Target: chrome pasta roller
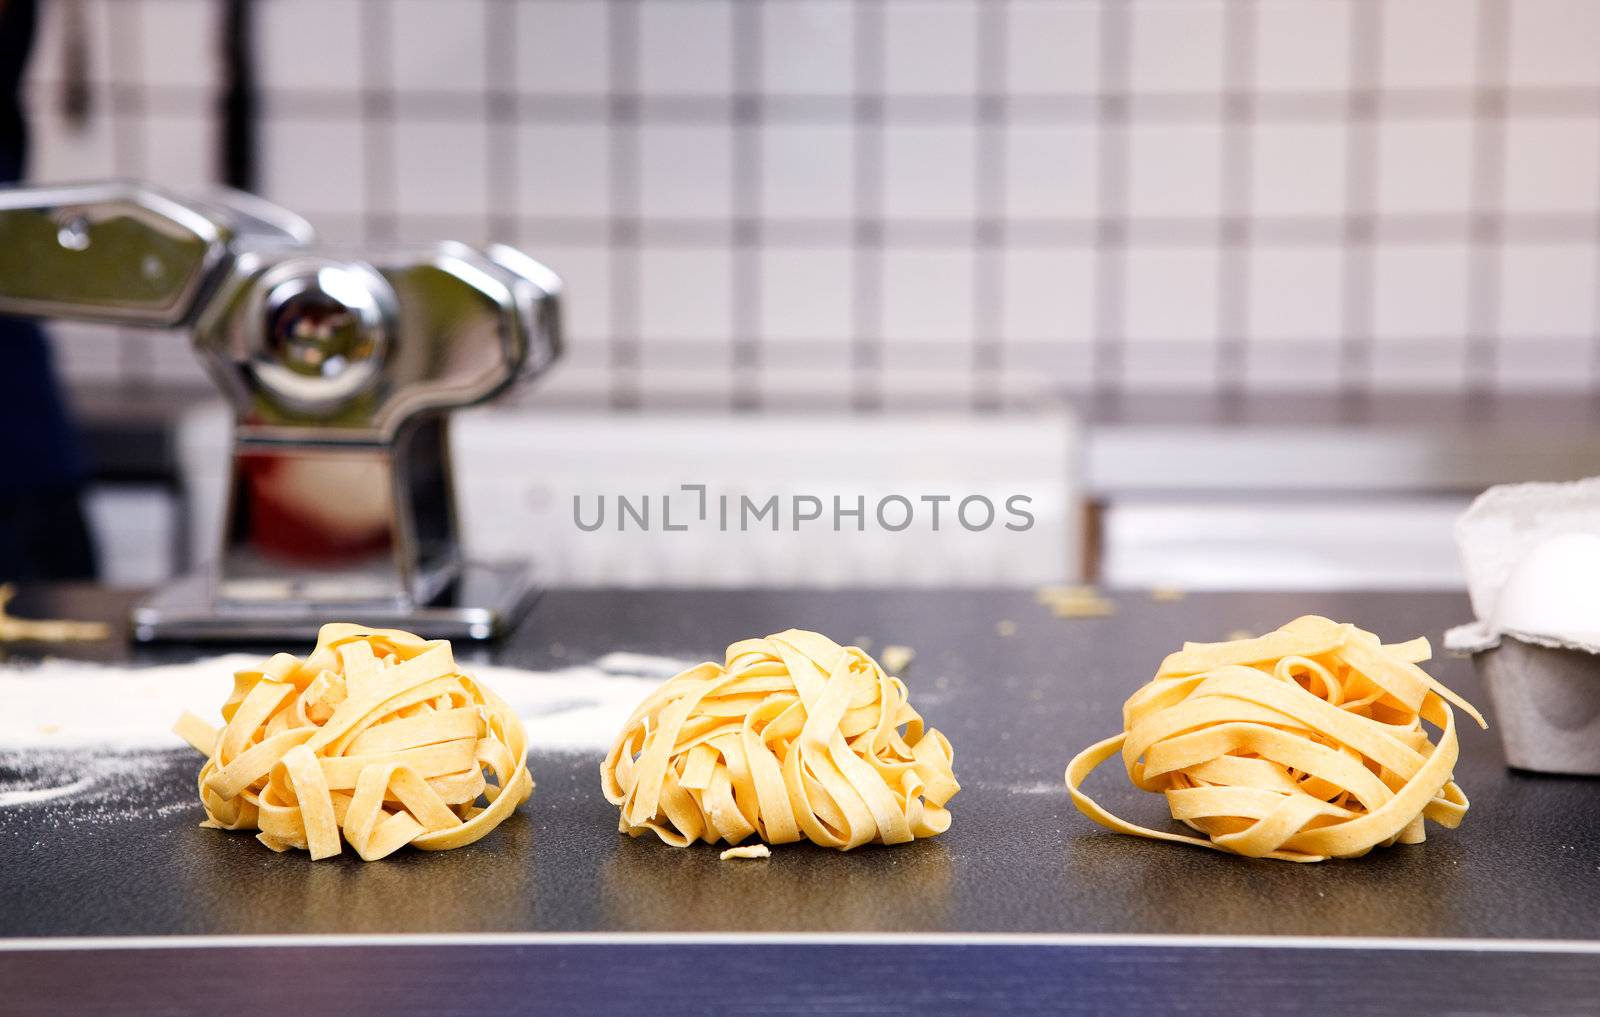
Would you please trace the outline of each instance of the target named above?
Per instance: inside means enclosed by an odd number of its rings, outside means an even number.
[[[317,247],[304,220],[256,198],[231,191],[208,201],[181,200],[136,183],[115,183],[0,190],[0,313],[191,330],[195,351],[235,412],[233,452],[221,547],[213,564],[160,590],[133,611],[132,628],[139,641],[310,638],[324,621],[345,620],[448,638],[488,639],[503,631],[533,597],[526,564],[468,562],[462,555],[448,445],[448,410],[489,400],[514,382],[541,374],[559,354],[558,278],[515,248],[497,245],[481,249],[451,242],[353,254]]]

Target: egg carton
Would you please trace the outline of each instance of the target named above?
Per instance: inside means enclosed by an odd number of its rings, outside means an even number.
[[[1489,695],[1509,766],[1542,772],[1600,776],[1600,477],[1577,482],[1509,485],[1487,490],[1458,521],[1456,535],[1477,621],[1448,631],[1445,648],[1470,654]]]

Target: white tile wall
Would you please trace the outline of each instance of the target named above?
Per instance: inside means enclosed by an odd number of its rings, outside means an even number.
[[[1223,83],[1224,4],[1215,0],[1151,0],[1132,6],[1131,74],[1144,89],[1154,92],[1213,92]]]
[[[213,124],[193,117],[153,116],[147,119],[141,146],[140,174],[150,179],[163,181],[163,185],[181,193],[197,193],[209,188],[217,176],[216,165],[218,158],[215,142],[216,132]]]
[[[1600,61],[1596,61],[1596,42],[1600,37],[1600,7],[1586,0],[1517,0],[1510,6],[1512,15],[1509,78],[1513,83],[1531,85],[1600,85]]]
[[[563,326],[569,340],[568,361],[582,350],[600,350],[613,333],[612,320],[613,259],[610,251],[602,246],[553,243],[533,232],[517,239],[528,250],[537,250],[548,263],[561,265]]]
[[[326,0],[273,0],[261,6],[257,20],[257,68],[260,78],[280,89],[316,89],[355,92],[361,81],[362,68],[363,10],[360,2],[330,2]]]
[[[645,216],[668,218],[692,217],[725,218],[732,212],[731,163],[732,130],[726,126],[690,126],[674,124],[653,124],[642,127],[640,140],[642,173],[639,211]]]
[[[1378,134],[1376,211],[1395,214],[1459,212],[1471,206],[1471,123],[1464,118],[1433,121],[1397,121],[1380,123]]]
[[[1096,214],[1098,187],[1098,134],[1087,126],[1038,125],[1029,123],[1011,125],[1005,132],[1005,213],[1019,219],[1063,218],[1090,219]]]
[[[1296,341],[1317,340],[1332,344],[1340,334],[1344,271],[1342,247],[1277,248],[1261,246],[1252,250],[1246,274],[1249,289],[1247,334],[1253,340],[1276,341]]]
[[[1256,29],[1253,41],[1256,86],[1264,91],[1336,91],[1347,86],[1350,80],[1351,10],[1349,4],[1329,3],[1324,0],[1275,0],[1255,6]]]
[[[883,338],[893,343],[919,344],[968,339],[972,336],[973,255],[969,252],[901,248],[888,250],[883,257]]]
[[[1215,248],[1165,249],[1135,246],[1127,252],[1126,268],[1128,337],[1132,347],[1144,342],[1160,343],[1175,340],[1202,342],[1216,339],[1218,326],[1217,303],[1218,252]]]
[[[725,94],[731,85],[732,7],[730,0],[653,0],[639,6],[639,85],[645,93]]]
[[[803,4],[769,4],[761,6],[762,85],[765,90],[787,94],[849,94],[855,86],[855,4],[846,0],[813,0]]]
[[[1094,91],[1100,78],[1099,12],[1093,3],[1067,4],[1051,0],[1012,0],[1005,28],[1008,46],[1004,83],[1009,91],[1024,94],[1080,94]]]
[[[452,0],[447,5],[431,0],[390,0],[387,27],[393,38],[392,63],[395,82],[400,88],[402,104],[410,91],[452,92],[480,95],[489,84],[484,56],[487,18],[486,0]]]
[[[1586,244],[1508,245],[1501,253],[1503,279],[1500,328],[1510,344],[1525,339],[1558,338],[1580,338],[1593,335],[1598,263],[1594,246]]]
[[[259,159],[262,192],[311,216],[330,240],[514,238],[566,275],[571,375],[552,386],[578,397],[660,386],[674,399],[698,381],[714,404],[738,378],[788,405],[872,389],[896,400],[934,389],[1026,395],[1053,387],[1193,388],[1218,383],[1216,343],[1246,341],[1247,385],[1319,387],[1335,381],[1344,343],[1373,341],[1365,384],[1437,388],[1599,385],[1586,350],[1600,345],[1595,265],[1600,235],[1600,6],[1585,0],[1255,0],[1003,0],[265,0],[255,6],[262,107]],[[201,189],[215,176],[220,9],[212,0],[83,0],[94,108],[86,124],[69,124],[60,112],[61,8],[46,4],[30,86],[36,180],[138,175],[178,189]],[[81,379],[195,382],[192,364],[137,336],[111,335],[112,357],[63,352],[66,372]],[[733,369],[735,340],[758,342],[754,365]],[[795,345],[837,358],[786,360]],[[885,383],[891,360],[914,377]],[[1487,363],[1462,353],[1488,344]]]
[[[702,340],[726,342],[731,339],[731,254],[724,249],[686,248],[651,246],[644,249],[641,259],[640,311],[642,339],[648,348],[652,340]]]
[[[1379,339],[1399,340],[1408,339],[1436,340],[1464,334],[1467,326],[1469,275],[1469,249],[1463,244],[1382,248],[1376,252],[1374,267],[1373,329]]]
[[[1198,393],[1212,390],[1218,385],[1219,367],[1216,352],[1209,344],[1198,342],[1176,342],[1165,340],[1147,340],[1130,345],[1125,352],[1122,369],[1130,388],[1153,389],[1178,393]]]
[[[589,2],[563,2],[559,3],[519,4],[514,7],[518,58],[515,62],[515,84],[522,92],[548,95],[592,95],[606,91],[611,70],[608,25],[610,4]]]
[[[1265,122],[1254,125],[1250,139],[1251,174],[1250,213],[1260,216],[1339,216],[1346,210],[1346,160],[1349,130],[1342,124],[1317,124]]]
[[[843,410],[849,407],[851,379],[851,351],[846,344],[834,339],[783,345],[774,344],[763,350],[760,388],[763,399],[776,409],[799,410]]]
[[[1409,343],[1378,342],[1372,349],[1371,382],[1373,389],[1411,392],[1440,390],[1444,391],[1459,390],[1468,383],[1465,345],[1458,340],[1448,339]]]
[[[915,95],[922,94],[970,95],[977,86],[976,46],[977,0],[906,0],[886,6],[885,78],[888,90],[895,94]]]
[[[485,158],[489,141],[489,128],[486,123],[455,120],[408,123],[395,152],[394,163],[398,201],[396,210],[403,216],[439,215],[482,216],[489,208]]]
[[[1155,217],[1216,215],[1220,209],[1222,130],[1218,125],[1177,125],[1144,123],[1135,125],[1128,131],[1131,166],[1128,183],[1130,211],[1135,215]]]
[[[1600,209],[1600,120],[1577,124],[1570,121],[1527,118],[1511,122],[1506,126],[1506,152],[1504,205],[1508,212],[1555,212],[1592,214]]]
[[[269,115],[260,125],[260,158],[263,177],[274,182],[275,198],[285,206],[309,217],[367,207],[365,151],[360,121],[354,118],[300,119]]]
[[[1502,386],[1510,390],[1542,392],[1557,391],[1585,391],[1595,384],[1596,365],[1593,348],[1587,340],[1533,339],[1505,343],[1497,352],[1499,370]]]
[[[1003,280],[1001,333],[1010,342],[1036,342],[1041,343],[1086,342],[1094,335],[1094,262],[1088,251],[1060,251],[1052,249],[1011,248],[1004,253],[1001,276]]]
[[[760,205],[766,214],[780,218],[802,216],[849,218],[854,211],[855,193],[853,178],[856,134],[851,127],[841,124],[809,124],[776,123],[764,125],[761,131]]]
[[[82,125],[70,124],[61,118],[49,115],[53,105],[38,94],[29,106],[34,118],[30,159],[30,177],[40,181],[68,181],[98,178],[115,173],[117,164],[114,152],[114,125],[102,115]],[[96,103],[102,110],[107,99],[104,90],[97,90]]]
[[[144,0],[137,21],[137,42],[141,80],[149,85],[205,88],[218,77],[218,47],[215,43],[220,26],[223,4],[198,4],[191,0]]]
[[[764,251],[761,256],[760,332],[763,339],[809,341],[847,334],[850,330],[850,316],[853,303],[853,276],[849,249],[841,246]]]
[[[1402,3],[1386,3],[1378,5],[1382,28],[1381,79],[1387,87],[1441,88],[1463,89],[1477,81],[1476,63],[1477,35],[1473,5],[1456,0],[1406,0]]]
[[[970,218],[975,212],[975,156],[976,132],[973,126],[927,126],[918,125],[891,125],[884,134],[886,177],[897,182],[884,196],[884,210],[890,217],[912,219]]]
[[[611,210],[611,194],[608,188],[596,186],[596,182],[610,179],[612,152],[610,132],[602,125],[594,123],[555,123],[537,122],[518,125],[517,132],[519,174],[517,181],[518,207],[521,214],[554,218],[577,217],[604,218]]]
[[[1243,377],[1237,380],[1247,389],[1258,388],[1279,393],[1323,394],[1340,390],[1341,384],[1340,347],[1328,340],[1310,341],[1268,341],[1263,339],[1246,345]]]

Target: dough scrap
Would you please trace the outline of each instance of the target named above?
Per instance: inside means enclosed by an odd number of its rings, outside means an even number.
[[[97,621],[61,620],[40,620],[17,618],[8,613],[8,605],[15,595],[15,587],[9,583],[0,584],[0,643],[23,641],[49,642],[104,641],[110,634],[110,625]]]
[[[305,660],[279,652],[257,668],[236,672],[233,691],[221,708],[225,724],[220,730],[187,711],[173,729],[207,758],[197,781],[209,828],[260,830],[256,839],[275,851],[306,849],[314,860],[337,855],[345,841],[367,862],[381,858],[408,844],[424,850],[444,850],[469,845],[495,828],[530,796],[534,785],[526,765],[526,735],[518,717],[498,696],[456,667],[448,640],[425,640],[406,632],[339,623],[322,626],[315,651]]]
[[[1190,643],[1166,658],[1155,678],[1133,694],[1124,705],[1124,732],[1083,749],[1066,767],[1066,785],[1077,808],[1096,822],[1117,832],[1257,857],[1302,862],[1358,857],[1375,847],[1423,842],[1425,819],[1455,829],[1470,804],[1451,774],[1460,753],[1452,704],[1486,727],[1479,712],[1416,665],[1432,656],[1426,638],[1384,646],[1372,632],[1307,615],[1265,636],[1218,643]],[[1141,789],[1165,794],[1172,817],[1207,836],[1195,837],[1141,827],[1112,815],[1080,789],[1095,766],[1120,752],[1131,782]],[[1425,720],[1442,732],[1436,745],[1421,724]]]
[[[894,844],[944,833],[952,820],[945,806],[957,790],[950,743],[909,705],[906,685],[858,647],[843,648],[819,633],[792,629],[761,639],[746,639],[728,646],[723,666],[708,661],[671,678],[641,704],[625,724],[601,769],[603,792],[621,810],[619,830],[635,837],[651,832],[669,845],[682,848],[698,840],[735,844],[753,835],[769,845],[806,840],[844,851],[872,842]]]

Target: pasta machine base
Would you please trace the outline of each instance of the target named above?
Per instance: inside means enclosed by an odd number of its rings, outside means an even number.
[[[332,605],[317,600],[301,578],[273,580],[277,586],[257,604],[221,600],[214,595],[214,576],[196,572],[169,583],[130,612],[131,635],[140,642],[233,642],[263,640],[314,640],[321,625],[335,617],[379,628],[401,628],[429,638],[478,641],[502,637],[538,597],[540,590],[531,580],[531,568],[523,562],[465,562],[458,579],[432,603],[410,606],[381,601],[365,604],[343,601]]]

